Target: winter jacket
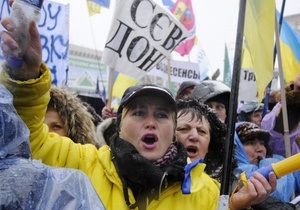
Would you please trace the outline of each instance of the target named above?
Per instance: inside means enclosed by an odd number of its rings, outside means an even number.
[[[65,89],[52,86],[50,90],[50,101],[47,107],[54,109],[58,114],[66,130],[67,136],[75,142],[78,143],[85,144],[89,143],[93,144],[98,147],[100,146],[99,142],[97,141],[96,128],[93,121],[97,115],[91,113],[93,107],[87,107],[90,105],[83,103],[77,95]]]
[[[90,144],[83,145],[72,142],[69,138],[63,137],[53,133],[49,133],[47,125],[43,125],[43,118],[49,98],[49,90],[51,82],[51,74],[44,64],[41,64],[41,71],[42,75],[37,79],[32,79],[24,82],[11,80],[5,70],[1,72],[0,81],[15,95],[14,105],[29,128],[31,133],[30,136],[30,142],[33,158],[42,160],[45,164],[55,166],[79,169],[87,174],[101,199],[107,209],[129,209],[124,198],[122,182],[111,159],[111,152],[109,146],[104,146],[97,150],[95,146]],[[149,204],[147,209],[201,209],[206,210],[211,209],[213,210],[217,208],[219,193],[219,188],[215,181],[205,173],[201,173],[201,178],[203,181],[201,189],[196,192],[189,195],[183,195],[181,189],[181,182],[174,183],[162,192],[159,200],[152,200]],[[135,199],[130,188],[128,192],[130,203],[135,203]]]
[[[250,163],[249,161],[243,145],[240,140],[236,132],[235,131],[234,139],[236,147],[235,152],[234,150],[234,155],[238,163],[238,167],[235,172],[242,173],[244,170],[247,174],[247,172],[252,172],[266,166],[270,166],[273,162],[274,163],[278,162],[284,159],[284,157],[279,155],[273,155],[273,157],[265,158],[260,161],[258,166],[255,165]],[[295,184],[295,179],[292,173],[284,176],[279,179],[277,179],[277,185],[276,190],[272,193],[270,195],[284,202],[290,202],[290,199],[294,190]],[[241,124],[242,123],[238,123],[237,122],[236,127]]]
[[[6,88],[0,84],[0,175],[0,208],[3,209],[77,209],[104,209],[103,205],[95,191],[88,177],[81,171],[73,169],[59,168],[47,166],[40,161],[31,159],[31,154],[29,142],[29,130],[19,116],[13,106],[13,101],[12,96]]]

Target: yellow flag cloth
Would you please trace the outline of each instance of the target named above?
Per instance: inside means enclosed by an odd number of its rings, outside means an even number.
[[[252,62],[254,73],[256,77],[256,81],[258,89],[258,98],[260,102],[264,96],[264,91],[268,84],[272,80],[273,74],[273,58],[274,40],[275,18],[275,0],[248,0],[246,6],[245,27],[244,34]]]
[[[118,74],[113,86],[113,90],[112,95],[117,98],[122,98],[123,94],[128,87],[133,86],[137,84],[137,80],[124,74],[120,73]]]
[[[96,14],[100,14],[101,8],[102,7],[98,4],[87,0],[87,4],[88,8],[89,16],[95,15]]]

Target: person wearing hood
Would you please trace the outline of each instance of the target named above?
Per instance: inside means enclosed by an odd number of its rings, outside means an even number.
[[[187,100],[181,100],[177,101],[177,106],[178,112],[177,119],[176,136],[178,141],[182,142],[187,150],[190,161],[195,161],[201,157],[206,165],[205,172],[213,178],[220,182],[222,178],[222,169],[225,153],[226,131],[226,126],[217,116],[213,109],[212,109],[205,104],[196,99],[191,99]],[[235,162],[233,159],[233,166],[235,166]]]
[[[192,92],[197,84],[198,83],[196,83],[192,81],[186,81],[182,82],[178,90],[175,98],[176,100],[183,99],[189,99],[191,97],[192,93]]]
[[[177,118],[176,136],[177,140],[181,142],[187,150],[189,161],[193,162],[202,161],[206,165],[204,170],[211,178],[216,179],[220,184],[222,177],[223,165],[225,154],[226,127],[217,116],[215,112],[209,107],[196,99],[192,99],[188,100],[181,100],[177,101],[177,107],[178,111]],[[229,209],[244,209],[248,207],[262,202],[265,198],[263,194],[262,196],[259,191],[263,189],[259,187],[250,181],[249,184],[249,191],[244,187],[238,191],[237,195],[244,195],[240,197],[234,195],[230,198]],[[237,175],[233,172],[237,165],[234,156],[231,161],[233,162],[232,166],[231,183],[231,189],[237,184]],[[256,193],[260,194],[259,197]],[[239,207],[237,208],[236,203]]]
[[[264,107],[264,104],[258,104],[258,102],[256,101],[246,101],[241,107],[238,114],[237,119],[238,122],[250,122],[254,123],[260,127],[261,127],[262,116]]]
[[[269,166],[273,163],[279,162],[285,158],[279,155],[273,154],[268,144],[269,143],[270,135],[267,131],[259,128],[256,124],[249,122],[238,122],[236,126],[234,137],[236,147],[234,153],[234,155],[237,161],[238,165],[236,172],[240,173],[244,172],[249,173],[259,169],[263,167]],[[276,190],[269,195],[280,200],[283,202],[290,202],[292,196],[295,189],[295,179],[293,173],[280,177],[282,178],[277,179],[277,185]]]
[[[25,124],[18,115],[13,105],[13,97],[9,91],[0,83],[0,175],[0,203],[1,209],[75,209],[105,209],[101,201],[95,191],[88,177],[81,171],[73,169],[57,168],[44,165],[41,161],[31,159],[31,152],[29,142],[29,131]]]
[[[202,184],[183,194],[183,188],[188,189],[192,182],[184,181],[190,178],[189,174],[194,170],[203,171],[203,165],[198,163],[195,169],[185,170],[187,162],[187,154],[183,145],[175,140],[175,131],[177,119],[177,110],[174,98],[169,90],[153,85],[134,86],[127,89],[124,94],[117,112],[117,132],[110,140],[110,146],[103,146],[98,149],[93,144],[76,144],[71,139],[50,133],[43,121],[47,105],[50,99],[49,91],[51,84],[51,72],[42,61],[42,48],[38,31],[35,23],[31,22],[29,27],[30,45],[23,58],[22,69],[11,69],[4,62],[3,69],[0,74],[0,82],[6,86],[15,96],[14,105],[31,132],[30,141],[33,157],[41,160],[46,164],[55,166],[80,169],[87,174],[104,205],[108,209],[185,209],[216,209],[219,196],[219,189],[213,180],[204,172],[197,180]],[[9,33],[13,28],[9,18],[4,18],[0,21],[6,30],[1,33],[3,51],[5,55],[14,55],[16,50],[16,43]],[[256,174],[254,179],[261,187],[263,195],[267,195],[273,191],[276,186],[276,178],[274,173],[270,173],[269,182],[262,176]],[[239,195],[235,192],[234,197]]]
[[[192,93],[191,98],[195,98],[200,100],[202,103],[206,104],[213,109],[214,109],[217,114],[217,115],[221,121],[226,123],[227,124],[228,120],[227,115],[228,117],[229,107],[230,93],[230,89],[228,86],[221,82],[213,80],[205,80],[198,84],[196,85]]]
[[[48,104],[47,109],[44,120],[44,123],[48,125],[50,132],[54,132],[59,134],[70,138],[76,143],[86,144],[88,143],[93,144],[99,148],[100,144],[97,140],[96,129],[94,122],[93,123],[94,118],[88,110],[88,107],[78,98],[76,94],[69,92],[68,90],[53,86],[50,89],[50,100]],[[89,108],[92,109],[92,107]]]

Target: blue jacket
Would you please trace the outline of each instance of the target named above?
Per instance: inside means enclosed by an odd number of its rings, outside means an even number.
[[[256,170],[262,167],[268,166],[274,163],[281,161],[284,157],[279,155],[275,155],[274,154],[272,158],[266,158],[260,161],[258,166],[255,165],[250,163],[245,152],[244,147],[239,138],[236,132],[235,133],[234,137],[236,148],[234,152],[234,155],[238,163],[238,168],[237,166],[236,172],[241,173],[244,171],[247,172],[251,172]],[[289,174],[285,176],[284,176],[277,180],[277,186],[276,190],[269,196],[272,196],[279,199],[284,202],[289,202],[293,192],[294,191],[295,179],[293,174]],[[237,122],[236,127],[241,124],[242,123],[238,123]]]

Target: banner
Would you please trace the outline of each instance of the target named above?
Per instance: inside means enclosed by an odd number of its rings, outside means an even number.
[[[257,100],[257,87],[255,75],[252,68],[242,68],[241,71],[240,78],[239,91],[238,102],[244,101]]]
[[[171,60],[170,63],[170,70],[171,80],[172,82],[181,83],[185,81],[193,81],[197,83],[201,82],[200,81],[201,75],[199,69],[199,65],[196,63],[187,62],[181,61]],[[158,76],[162,78],[163,80],[167,81],[168,79],[168,62],[165,58],[163,61],[159,63],[150,71],[149,71],[147,75]]]
[[[57,86],[63,86],[66,82],[68,69],[68,65],[69,37],[69,5],[65,5],[45,0],[42,9],[41,18],[39,24],[39,31],[40,33],[43,51],[42,52],[43,57],[42,58],[47,65],[50,69],[52,74],[52,83]],[[10,8],[7,0],[3,0],[0,4],[0,19],[4,18],[9,16],[10,12]],[[0,62],[2,63],[4,60],[1,50],[0,55]]]
[[[211,68],[209,60],[206,53],[200,44],[198,44],[198,61],[199,69],[201,73],[201,77],[200,79],[201,81],[205,80],[208,76],[208,73],[212,71]]]
[[[178,44],[182,42],[188,35],[188,33],[184,26],[168,11],[164,10],[162,7],[151,0],[138,1],[132,0],[118,0],[116,3],[116,7],[112,23],[103,54],[102,55],[102,62],[110,67],[136,79],[139,79],[154,67],[158,63],[166,57],[169,57],[170,54]]]

